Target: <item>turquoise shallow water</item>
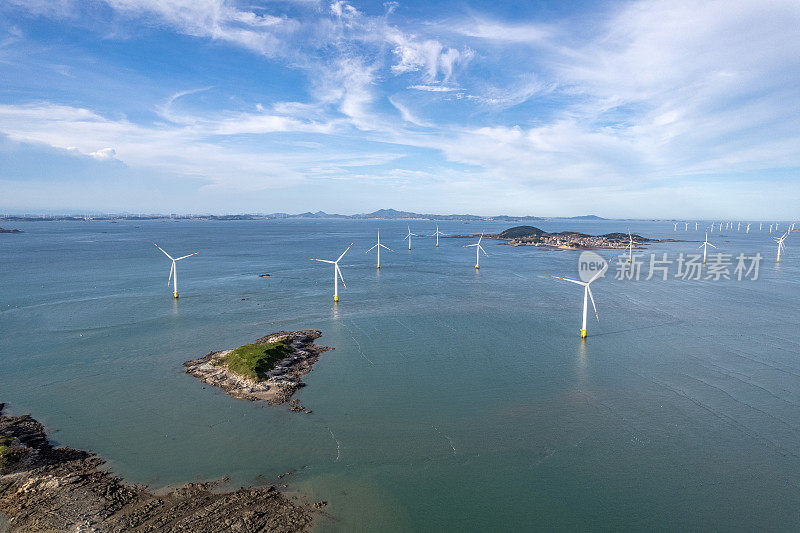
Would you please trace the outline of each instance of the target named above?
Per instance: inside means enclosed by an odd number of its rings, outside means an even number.
[[[15,224],[26,233],[0,237],[0,397],[14,414],[30,412],[50,428],[57,442],[98,452],[125,478],[158,486],[230,475],[234,483],[255,483],[292,470],[288,485],[310,500],[327,499],[332,518],[321,523],[324,530],[441,530],[671,528],[798,530],[800,523],[800,350],[798,345],[800,260],[790,237],[785,259],[777,266],[768,232],[715,232],[709,239],[726,253],[764,253],[759,281],[622,281],[609,276],[592,285],[602,323],[590,323],[587,342],[578,340],[582,288],[552,279],[551,275],[577,276],[577,252],[502,246],[489,240],[479,273],[474,270],[474,250],[461,247],[473,241],[417,239],[410,254],[401,241],[407,222],[370,221],[162,222],[59,222]],[[297,396],[313,415],[231,399],[183,374],[181,363],[213,350],[237,346],[278,329],[321,329],[321,344],[336,348],[322,357]],[[551,232],[569,229],[594,233],[631,230],[644,235],[702,240],[701,233],[674,231],[672,223],[550,221],[535,224]],[[334,258],[353,240],[357,243],[341,263],[348,288],[333,307],[330,266],[307,261],[309,257]],[[174,301],[166,284],[170,264],[151,242],[155,241],[173,254],[201,253],[179,263],[180,301]],[[382,254],[382,271],[376,272],[373,255],[364,254],[380,225],[382,240],[397,252]],[[697,243],[672,243],[653,246],[646,253],[696,252]],[[439,225],[447,233],[479,233],[484,225],[444,222]],[[436,224],[414,220],[412,232],[431,234]],[[507,228],[508,223],[489,223],[489,233]]]

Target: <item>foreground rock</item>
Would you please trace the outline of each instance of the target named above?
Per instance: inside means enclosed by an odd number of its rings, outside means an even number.
[[[215,532],[220,531],[304,531],[312,525],[312,506],[292,502],[273,487],[242,488],[233,492],[219,492],[220,482],[189,484],[159,496],[139,485],[130,485],[100,469],[104,461],[91,453],[67,448],[55,448],[49,443],[42,425],[28,415],[17,417],[2,416],[3,404],[0,404],[0,512],[8,518],[11,532],[94,531],[184,532],[189,531]]]
[[[265,345],[277,342],[286,342],[292,349],[291,353],[268,370],[262,378],[247,377],[230,370],[224,363],[224,359],[232,350],[212,352],[202,358],[185,362],[186,372],[207,384],[218,387],[234,398],[253,401],[261,400],[277,405],[288,401],[297,390],[305,385],[302,381],[302,377],[310,372],[322,353],[333,348],[314,345],[314,341],[321,336],[321,332],[314,330],[280,332],[268,335],[257,340],[255,345]],[[297,409],[293,407],[293,411],[308,411],[301,407]]]

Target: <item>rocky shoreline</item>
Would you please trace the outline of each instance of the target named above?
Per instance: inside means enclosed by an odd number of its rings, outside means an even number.
[[[257,339],[254,344],[266,345],[280,340],[286,342],[292,349],[292,353],[276,364],[267,374],[266,379],[253,379],[232,372],[222,364],[223,358],[233,350],[225,350],[212,352],[201,358],[184,362],[185,373],[192,375],[204,383],[218,387],[233,398],[251,401],[265,401],[273,405],[279,405],[287,402],[296,391],[306,385],[302,381],[302,377],[310,372],[322,353],[333,348],[315,345],[314,341],[322,335],[320,331],[312,330],[286,332],[282,331]],[[291,400],[291,411],[311,412],[301,406],[296,400]]]
[[[226,531],[269,531],[292,532],[309,530],[316,512],[325,502],[312,505],[291,500],[272,486],[251,487],[225,492],[220,490],[225,480],[205,483],[191,483],[162,494],[155,494],[144,486],[129,484],[101,469],[105,461],[89,452],[62,447],[53,447],[46,436],[43,426],[29,415],[14,417],[2,415],[4,405],[0,403],[0,513],[8,519],[9,532],[98,531],[182,532],[189,531],[219,532]]]

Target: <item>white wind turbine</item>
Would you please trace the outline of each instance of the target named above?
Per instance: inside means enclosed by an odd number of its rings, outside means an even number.
[[[759,226],[759,231],[762,231],[763,229],[763,222],[761,222]]]
[[[332,264],[334,265],[334,302],[338,303],[339,300],[338,295],[338,281],[340,277],[344,288],[347,288],[338,264],[342,257],[347,253],[354,243],[351,243],[347,248],[335,261],[319,259],[310,259],[313,261],[317,261]]]
[[[180,257],[174,258],[161,248],[155,243],[152,243],[172,261],[170,272],[168,280],[168,286],[171,280],[173,284],[173,295],[176,300],[179,296],[177,288],[177,277],[176,262],[194,255],[196,255],[200,252],[197,252]]]
[[[722,231],[722,224],[724,223],[720,222],[719,225],[719,231]]]
[[[380,249],[383,248],[393,253],[393,250],[380,243],[380,233],[378,229],[377,238],[377,243],[365,252],[366,254],[372,250],[377,248],[377,268],[379,269],[381,268],[380,259]]]
[[[408,249],[411,250],[412,248],[412,236],[418,236],[417,234],[413,234],[410,229],[410,226],[407,226],[408,230],[408,232],[406,236],[405,236],[403,240],[409,239],[408,240]]]
[[[677,231],[677,222],[675,222],[674,225],[674,231]]]
[[[741,222],[739,222],[737,226],[737,232],[739,232],[741,228]]]
[[[773,238],[778,245],[777,258],[777,262],[780,262],[781,254],[782,252],[785,248],[784,240],[789,236],[789,232],[787,231],[782,237],[778,238]]]
[[[465,247],[476,247],[476,260],[475,269],[479,269],[479,262],[480,252],[483,252],[488,258],[488,255],[482,247],[480,243],[481,243],[485,230],[483,231],[479,239],[478,243],[464,246]]]
[[[580,331],[580,335],[582,339],[585,339],[587,335],[587,322],[588,300],[590,298],[599,324],[599,318],[596,307],[590,287],[590,284],[593,282],[607,270],[610,259],[604,267],[593,276],[588,282],[584,282],[561,277],[553,276],[554,278],[570,282],[584,286],[583,312],[582,317],[582,327]]]
[[[629,237],[629,241],[628,252],[629,250],[628,258],[628,262],[631,263],[632,261],[632,248],[634,243],[633,242],[631,233],[628,230]]]
[[[696,223],[695,221],[695,231],[697,231],[699,226],[697,221]]]
[[[688,231],[688,224],[690,223],[686,222],[685,225],[685,231]]]
[[[706,232],[706,237],[704,243],[700,246],[697,248],[703,248],[703,264],[707,263],[706,262],[707,251],[707,247],[710,246],[713,248],[717,248],[715,246],[709,242],[708,241],[708,232]]]
[[[435,246],[438,247],[439,245],[439,236],[445,236],[446,234],[439,231],[439,228],[437,224],[436,231],[433,235],[436,237],[436,242]]]
[[[749,234],[750,229],[751,225],[749,222],[746,227],[746,234]]]
[[[774,225],[770,224],[769,231],[770,235],[772,232],[773,226]]]

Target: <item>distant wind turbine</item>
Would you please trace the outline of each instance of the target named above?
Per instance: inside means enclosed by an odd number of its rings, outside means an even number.
[[[380,255],[381,247],[391,252],[394,251],[384,245],[380,241],[380,233],[378,229],[377,236],[377,243],[365,252],[366,254],[372,250],[377,248],[377,268],[380,269],[381,267],[380,259]]]
[[[677,231],[677,222],[675,222],[674,225],[674,231]]]
[[[750,229],[751,225],[749,222],[746,227],[746,234],[749,234]]]
[[[708,241],[708,232],[706,232],[706,237],[704,243],[698,248],[703,248],[703,264],[707,263],[706,262],[707,251],[707,247],[710,246],[713,248],[717,248],[715,246],[709,242]]]
[[[688,231],[688,222],[686,222],[685,225],[685,231]]]
[[[582,327],[580,331],[580,335],[582,339],[585,339],[587,335],[587,322],[588,300],[590,298],[599,324],[599,318],[596,307],[590,287],[590,284],[594,281],[607,270],[610,259],[604,267],[593,276],[588,282],[584,282],[561,277],[553,276],[555,278],[584,286],[583,312],[582,317]]]
[[[476,247],[476,260],[475,269],[479,269],[479,262],[480,252],[483,252],[488,258],[488,255],[482,247],[480,243],[481,243],[484,233],[483,231],[480,237],[478,243],[464,246],[465,247]]]
[[[417,234],[413,234],[410,229],[410,226],[406,226],[408,227],[408,232],[406,236],[405,236],[403,240],[408,240],[408,249],[411,250],[412,248],[412,236],[418,236]]]
[[[197,252],[180,257],[174,258],[161,248],[155,243],[153,243],[156,247],[166,255],[172,262],[169,276],[168,281],[168,286],[171,280],[173,284],[173,295],[176,300],[179,296],[177,288],[177,277],[176,262],[194,255],[196,255],[200,252]]]
[[[740,231],[741,227],[741,222],[739,222],[737,226],[737,232]]]
[[[632,261],[632,248],[634,243],[633,242],[631,233],[628,230],[629,237],[629,241],[628,252],[629,250],[628,258],[628,262],[631,263]]]
[[[782,237],[778,238],[774,238],[775,241],[778,245],[777,258],[777,262],[780,262],[781,254],[785,247],[784,240],[789,236],[789,232],[787,231]]]
[[[763,222],[761,222],[759,226],[759,231],[762,231],[763,229]]]
[[[698,222],[695,222],[695,231],[699,230],[698,229]]]
[[[436,242],[435,246],[438,247],[439,245],[439,236],[445,236],[446,234],[439,231],[439,228],[437,224],[436,231],[433,235],[436,237]]]
[[[334,302],[338,303],[339,299],[338,294],[338,281],[341,277],[342,284],[346,289],[346,285],[344,280],[338,263],[352,246],[355,243],[351,243],[347,248],[335,261],[319,259],[312,258],[311,260],[321,262],[332,264],[334,265]]]

